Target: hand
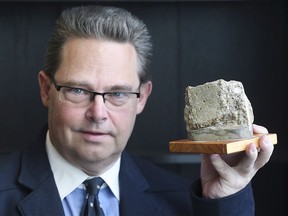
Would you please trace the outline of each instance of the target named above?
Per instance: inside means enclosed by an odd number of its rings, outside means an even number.
[[[235,193],[243,189],[251,180],[258,170],[266,164],[269,160],[272,154],[274,147],[267,136],[263,135],[259,141],[259,149],[256,149],[256,145],[252,143],[246,146],[246,150],[243,152],[226,155],[211,154],[209,155],[206,154],[202,155],[201,170],[202,196],[208,198],[219,198],[227,196]],[[261,126],[253,124],[253,133],[261,133],[266,134],[268,133],[267,129]]]

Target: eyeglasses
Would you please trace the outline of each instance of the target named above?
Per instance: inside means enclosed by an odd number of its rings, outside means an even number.
[[[59,93],[59,99],[64,102],[69,102],[76,105],[81,106],[88,106],[94,99],[96,95],[101,95],[103,99],[103,101],[108,109],[112,110],[119,109],[119,108],[124,106],[128,101],[135,94],[138,99],[140,96],[140,92],[115,91],[99,93],[100,92],[95,92],[91,91],[81,88],[69,86],[62,85],[58,85],[56,81],[53,76],[52,81],[56,89]]]

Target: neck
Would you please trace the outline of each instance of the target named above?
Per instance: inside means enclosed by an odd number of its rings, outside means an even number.
[[[71,163],[75,166],[80,169],[88,175],[91,176],[99,176],[103,173],[110,169],[117,161],[120,157],[120,155],[114,155],[112,158],[112,156],[108,159],[106,158],[105,160],[94,162],[86,162],[80,161],[76,163]]]

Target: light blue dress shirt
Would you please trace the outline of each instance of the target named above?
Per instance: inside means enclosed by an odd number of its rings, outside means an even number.
[[[64,210],[66,216],[79,216],[81,212],[84,202],[86,193],[85,191],[85,187],[83,183],[85,180],[92,177],[88,175],[78,168],[74,166],[64,159],[57,151],[52,144],[49,137],[49,130],[46,137],[46,146],[48,157],[54,177],[55,181],[62,203]],[[120,203],[119,181],[118,176],[119,178],[120,162],[121,158],[119,158],[114,164],[103,173],[99,176],[106,182],[102,186],[98,195],[101,206],[106,216],[119,216],[119,201]]]
[[[62,203],[65,213],[66,216],[79,216],[81,212],[84,203],[85,195],[86,194],[85,189],[80,188],[76,188],[75,190],[63,199]],[[101,208],[103,209],[105,216],[119,216],[119,203],[115,196],[113,194],[108,186],[106,184],[106,187],[100,189],[99,195],[98,195]]]

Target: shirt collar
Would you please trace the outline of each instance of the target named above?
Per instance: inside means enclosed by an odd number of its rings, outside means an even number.
[[[49,135],[49,130],[46,136],[46,146],[48,157],[54,177],[56,184],[61,200],[62,200],[73,191],[78,187],[83,187],[83,182],[87,179],[93,177],[88,175],[80,169],[76,167],[71,164],[59,154],[52,144]],[[116,198],[120,201],[119,188],[119,177],[120,163],[121,157],[119,157],[117,161],[106,171],[99,176],[105,181],[105,182],[109,187]]]

